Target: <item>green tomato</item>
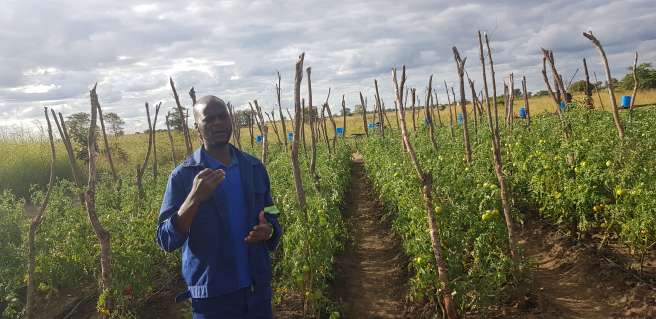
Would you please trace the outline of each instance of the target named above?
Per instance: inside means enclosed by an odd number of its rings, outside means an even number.
[[[622,188],[620,187],[616,187],[615,189],[615,193],[616,197],[623,197],[621,196],[625,195],[626,191]]]
[[[612,161],[608,160],[609,161],[605,161],[607,162],[605,163],[607,167],[610,167],[612,165]]]

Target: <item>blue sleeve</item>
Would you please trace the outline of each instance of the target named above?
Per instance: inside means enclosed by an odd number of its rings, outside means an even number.
[[[168,252],[174,251],[183,245],[186,240],[187,235],[179,232],[175,227],[178,211],[187,196],[186,192],[179,186],[178,175],[174,170],[168,180],[161,207],[158,220],[157,233],[157,242],[160,248]]]
[[[274,251],[278,247],[283,231],[278,221],[278,215],[265,213],[265,217],[269,223],[273,226],[274,232],[272,238],[266,242],[267,246],[270,251]],[[265,168],[262,166],[265,182],[266,189],[265,198],[265,207],[269,206],[274,205],[271,193],[270,180]]]

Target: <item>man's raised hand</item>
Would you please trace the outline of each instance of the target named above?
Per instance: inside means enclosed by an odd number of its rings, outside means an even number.
[[[201,203],[209,199],[212,195],[217,186],[225,179],[225,174],[224,170],[220,169],[215,170],[206,168],[196,175],[194,179],[192,188],[191,193],[193,198],[197,203]]]
[[[253,227],[253,228],[248,234],[245,240],[248,243],[256,243],[261,241],[265,241],[271,238],[273,231],[271,224],[266,220],[263,210],[258,214],[259,224]]]

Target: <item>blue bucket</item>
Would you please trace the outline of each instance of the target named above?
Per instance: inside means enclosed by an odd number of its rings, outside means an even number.
[[[293,139],[294,133],[292,132],[288,132],[287,137],[288,141],[292,141]]]
[[[336,135],[341,136],[345,135],[344,134],[344,128],[342,127],[337,127],[336,130]]]
[[[621,99],[621,107],[624,108],[629,108],[631,104],[631,96],[622,96]]]
[[[462,113],[457,113],[457,121],[458,125],[462,125],[464,120],[463,117]]]
[[[257,143],[261,143],[263,140],[263,139],[262,135],[257,135],[256,137],[256,141]]]
[[[527,116],[526,108],[525,107],[521,107],[519,110],[519,117],[523,119],[525,119]]]
[[[566,103],[563,101],[561,101],[560,104],[560,110],[563,111],[566,109]]]
[[[369,129],[373,129],[375,128],[375,124],[373,123],[368,123],[367,128]]]

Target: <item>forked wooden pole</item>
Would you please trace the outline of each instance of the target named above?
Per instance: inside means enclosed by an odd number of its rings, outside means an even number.
[[[89,167],[87,190],[85,194],[85,200],[88,217],[95,234],[99,242],[100,249],[101,275],[100,281],[101,297],[99,301],[104,299],[104,302],[97,305],[101,318],[105,319],[110,317],[112,311],[111,280],[111,254],[110,235],[108,231],[104,229],[99,220],[96,210],[96,186],[97,182],[96,167],[96,157],[97,159],[95,140],[96,142],[96,135],[97,110],[93,102],[91,104],[91,121],[88,133],[88,169]]]
[[[488,90],[487,79],[485,71],[485,58],[483,52],[483,44],[480,31],[478,31],[479,47],[480,59],[483,72],[483,80],[486,103],[488,122],[491,135],[491,140],[495,173],[499,183],[500,193],[508,237],[510,254],[513,259],[518,258],[515,248],[516,242],[514,232],[514,223],[511,216],[511,209],[510,204],[511,200],[503,169],[503,164],[501,155],[499,131],[498,127],[493,118]],[[485,37],[488,50],[488,57],[492,56],[489,46],[489,41],[486,33]],[[493,85],[494,104],[496,104],[496,85]],[[495,82],[494,73],[492,70],[491,75],[492,84]],[[493,71],[493,60],[490,58],[490,67]]]
[[[460,99],[461,109],[463,120],[463,140],[465,151],[465,161],[467,165],[471,165],[472,159],[472,151],[470,142],[469,137],[468,122],[468,118],[467,114],[466,105],[465,89],[464,78],[466,58],[462,59],[455,45],[452,49],[457,67],[458,74],[460,87]]]
[[[42,203],[39,208],[37,215],[32,218],[29,226],[27,244],[28,251],[27,282],[27,289],[25,309],[25,319],[32,319],[34,315],[34,309],[36,296],[34,274],[35,270],[36,250],[35,243],[36,233],[43,220],[43,217],[49,201],[54,182],[54,168],[56,156],[52,127],[48,114],[48,110],[44,106],[44,112],[47,122],[48,134],[51,152],[50,165],[49,181],[46,193]]]
[[[401,126],[401,132],[404,145],[422,185],[422,191],[427,217],[433,253],[435,258],[438,277],[441,287],[442,300],[447,318],[452,319],[459,318],[452,296],[449,282],[447,266],[442,253],[442,249],[439,234],[439,226],[435,217],[435,210],[433,200],[432,174],[428,171],[424,171],[410,142],[405,122],[405,113],[403,103],[403,95],[406,78],[405,69],[405,65],[403,67],[400,83],[397,79],[397,71],[393,68],[393,80],[395,88],[396,97],[396,101],[398,108],[397,117],[401,118],[400,122]],[[430,96],[430,89],[428,94]]]
[[[118,175],[115,168],[111,154],[111,149],[110,149],[106,132],[104,122],[102,111],[96,92],[96,86],[94,87],[91,94],[91,100],[93,104],[94,102],[98,111],[98,115],[100,122],[101,126],[101,130],[103,137],[106,155],[109,163],[112,176],[114,182],[118,182]]]

